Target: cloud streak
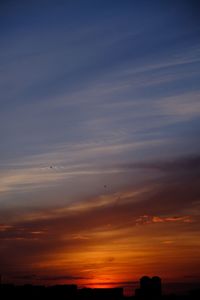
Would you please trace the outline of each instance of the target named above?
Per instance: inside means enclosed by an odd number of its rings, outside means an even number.
[[[127,278],[131,278],[131,269],[135,265],[136,273],[142,268],[147,271],[150,258],[155,269],[157,261],[154,255],[166,256],[166,251],[174,251],[171,260],[176,260],[176,267],[180,262],[187,270],[187,265],[181,261],[180,251],[187,257],[187,261],[192,263],[185,249],[195,257],[195,262],[198,266],[200,262],[193,249],[198,245],[199,223],[200,216],[198,212],[199,200],[200,193],[198,180],[193,177],[199,169],[198,162],[198,157],[189,157],[172,162],[155,162],[147,164],[147,168],[155,169],[158,173],[156,181],[148,182],[148,185],[135,189],[131,188],[114,193],[110,193],[63,207],[46,211],[41,211],[33,215],[25,213],[17,218],[0,224],[0,238],[2,242],[0,248],[3,270],[12,265],[11,273],[20,268],[20,272],[24,272],[23,266],[19,265],[21,261],[32,262],[27,272],[36,272],[42,278],[42,273],[48,270],[64,273],[67,268],[71,271],[84,274],[83,278],[77,279],[80,284],[84,282],[90,282],[99,267],[102,273],[118,278],[118,272],[127,269]],[[21,249],[16,257],[12,257],[10,263],[6,258],[13,248]],[[159,270],[161,274],[167,267],[164,261]],[[154,242],[154,247],[148,244],[150,237]],[[160,176],[160,167],[166,176]],[[168,276],[172,276],[170,270],[166,269]],[[181,171],[183,167],[185,169],[183,177]],[[67,280],[64,276],[60,281]],[[119,252],[115,248],[117,243]],[[179,239],[175,238],[178,232]],[[96,264],[91,262],[96,259]],[[130,266],[126,267],[129,261]],[[123,252],[123,257],[119,254]],[[108,258],[113,256],[112,260]]]
[[[25,280],[67,282],[75,281],[81,285],[110,282],[129,282],[144,274],[152,273],[179,278],[192,269],[200,266],[199,250],[199,199],[200,195],[199,122],[200,113],[199,100],[200,92],[199,85],[200,71],[199,20],[190,17],[192,6],[181,2],[164,4],[154,1],[144,9],[144,3],[112,1],[107,2],[102,0],[100,4],[91,0],[76,4],[72,1],[63,1],[59,4],[49,1],[49,5],[35,3],[27,4],[3,3],[0,12],[0,22],[2,46],[0,50],[0,86],[1,92],[0,115],[0,271],[10,278],[18,277],[19,282]]]

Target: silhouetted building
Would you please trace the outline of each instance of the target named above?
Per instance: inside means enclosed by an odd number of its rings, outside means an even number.
[[[128,299],[123,294],[123,288],[87,288],[77,289],[77,285],[59,285],[47,287],[44,286],[27,284],[22,286],[17,286],[10,284],[0,284],[0,300],[13,300],[17,299],[24,300],[124,300]],[[142,300],[184,300],[200,300],[200,289],[198,288],[194,290],[187,294],[179,294],[161,295],[161,279],[158,277],[151,277],[143,276],[140,281],[140,288],[136,290],[136,295],[135,299]]]
[[[123,298],[123,288],[93,288],[95,289],[89,288],[84,288],[79,290],[79,298],[85,300],[91,299],[100,300],[118,300]]]
[[[82,288],[78,290],[78,295],[80,299],[87,300],[92,299],[92,289],[90,288]]]
[[[189,291],[189,297],[192,299],[198,300],[197,299],[199,300],[200,298],[200,289],[197,289]]]
[[[160,297],[162,293],[161,280],[158,276],[155,276],[151,278],[147,276],[143,276],[140,280],[140,288],[135,290],[135,296],[141,298],[155,298]]]
[[[154,276],[153,278],[152,276],[151,282],[152,294],[155,296],[161,296],[162,292],[161,280],[160,277],[156,276]]]
[[[95,288],[97,289],[93,289],[93,293],[94,299],[105,299],[114,300],[121,299],[123,296],[123,288]]]
[[[51,286],[47,288],[47,291],[49,298],[58,299],[58,300],[67,299],[75,299],[77,296],[77,286],[75,285],[54,285],[56,286]]]

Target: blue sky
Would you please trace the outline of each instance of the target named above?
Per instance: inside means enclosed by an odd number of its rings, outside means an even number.
[[[133,281],[143,274],[159,275],[166,280],[178,281],[199,278],[200,257],[195,249],[199,249],[199,203],[200,145],[199,141],[200,127],[200,29],[198,1],[159,1],[115,0],[17,1],[8,0],[0,2],[0,36],[1,40],[0,55],[0,171],[0,270],[11,280],[15,280],[45,278],[51,280],[49,275],[54,273],[54,278],[78,279],[78,284]]]
[[[1,202],[11,204],[16,193],[32,192],[47,189],[46,185],[70,185],[70,196],[78,191],[71,187],[71,181],[82,184],[84,171],[88,177],[87,189],[83,183],[86,194],[94,193],[98,185],[102,186],[102,181],[112,183],[112,172],[119,185],[122,179],[115,169],[115,165],[129,162],[177,156],[193,153],[199,150],[199,145],[194,142],[198,132],[200,108],[199,100],[200,56],[199,34],[200,28],[195,11],[199,7],[195,1],[150,1],[107,1],[35,1],[25,2],[6,1],[1,4],[1,48],[0,52],[1,70],[1,116],[0,120],[1,136],[0,156],[3,180]],[[90,185],[91,176],[86,172],[94,173],[94,188]],[[106,165],[105,180],[99,175]],[[124,181],[128,181],[128,176],[123,175]],[[55,166],[53,170],[48,167]]]

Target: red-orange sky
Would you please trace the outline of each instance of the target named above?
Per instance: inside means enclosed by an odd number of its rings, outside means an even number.
[[[200,282],[200,154],[200,84],[200,45],[199,41],[200,25],[198,14],[199,6],[198,1],[114,1],[110,0],[44,1],[0,1],[0,33],[1,37],[0,62],[0,86],[1,92],[0,111],[0,272],[4,282],[48,284],[75,283],[81,286],[126,286],[138,280],[142,275],[159,276],[166,282]]]
[[[0,248],[1,254],[1,271],[17,282],[43,282],[47,284],[75,282],[80,285],[101,285],[105,283],[120,283],[135,281],[143,274],[152,275],[156,274],[169,281],[184,281],[199,276],[198,269],[200,263],[199,248],[200,244],[199,235],[199,216],[197,212],[198,203],[197,198],[199,194],[199,179],[190,177],[196,174],[199,163],[199,159],[187,161],[187,170],[182,170],[183,161],[156,166],[155,168],[169,168],[168,173],[165,178],[147,183],[142,186],[126,189],[113,193],[105,191],[99,196],[61,207],[46,209],[33,209],[29,212],[21,209],[14,212],[5,211],[4,220],[0,226],[1,242]]]

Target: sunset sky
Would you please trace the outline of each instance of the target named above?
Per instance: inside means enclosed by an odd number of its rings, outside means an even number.
[[[127,285],[138,280],[143,275],[159,275],[167,282],[179,282],[200,281],[200,81],[200,1],[182,0],[147,1],[143,0],[48,0],[22,1],[6,0],[0,2],[0,139],[0,273],[6,282],[54,284],[73,282],[81,286]]]

